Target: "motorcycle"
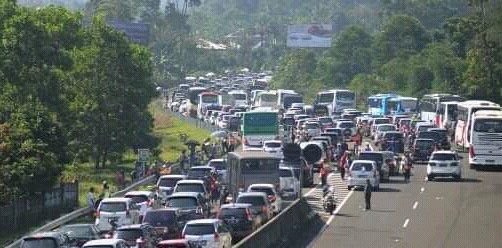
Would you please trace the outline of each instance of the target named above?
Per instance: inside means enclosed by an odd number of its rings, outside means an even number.
[[[333,213],[336,208],[336,203],[337,199],[335,195],[335,191],[333,186],[329,187],[327,186],[323,188],[323,209],[328,213],[333,214]]]

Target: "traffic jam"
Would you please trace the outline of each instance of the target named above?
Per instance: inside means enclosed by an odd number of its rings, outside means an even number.
[[[53,232],[37,234],[24,239],[22,247],[53,247],[101,247],[230,247],[245,238],[278,215],[289,204],[302,196],[302,188],[323,187],[323,206],[325,211],[332,213],[338,205],[334,189],[326,184],[326,175],[332,172],[339,173],[349,189],[364,187],[368,180],[375,191],[392,176],[403,176],[403,180],[409,181],[412,166],[421,163],[426,164],[428,181],[443,177],[462,180],[461,156],[457,149],[466,151],[470,167],[474,169],[502,164],[502,109],[498,104],[481,100],[466,100],[460,96],[448,94],[429,94],[419,99],[392,94],[379,94],[368,97],[363,111],[356,110],[356,95],[350,90],[336,89],[319,92],[313,104],[307,104],[301,95],[292,90],[267,88],[271,79],[270,72],[206,78],[187,77],[185,81],[167,95],[165,107],[167,111],[195,119],[217,130],[198,153],[186,155],[186,161],[179,161],[182,165],[180,174],[160,173],[153,191],[130,191],[123,197],[112,197],[103,199],[96,210],[94,223],[65,225]]]

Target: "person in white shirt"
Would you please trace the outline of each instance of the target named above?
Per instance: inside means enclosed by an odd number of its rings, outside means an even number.
[[[92,186],[89,190],[87,199],[87,203],[89,208],[93,208],[94,210],[95,206],[94,192],[94,188]]]

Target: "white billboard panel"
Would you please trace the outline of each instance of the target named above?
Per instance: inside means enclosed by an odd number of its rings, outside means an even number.
[[[331,24],[301,24],[297,25],[288,25],[288,31],[287,46],[290,47],[331,47],[332,43],[332,39],[333,33]]]

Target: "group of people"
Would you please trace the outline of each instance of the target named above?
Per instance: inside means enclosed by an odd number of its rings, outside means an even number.
[[[104,181],[102,186],[102,190],[97,199],[95,197],[95,192],[96,194],[94,187],[90,187],[87,198],[87,203],[88,207],[93,209],[96,210],[98,209],[99,205],[103,199],[111,197],[111,195],[107,181]]]

